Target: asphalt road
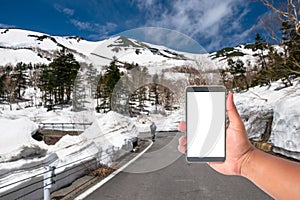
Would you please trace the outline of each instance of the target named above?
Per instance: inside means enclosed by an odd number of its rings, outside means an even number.
[[[113,200],[117,199],[124,200],[181,200],[185,199],[192,200],[212,199],[219,200],[225,199],[232,200],[266,200],[271,198],[249,181],[241,177],[233,176],[226,176],[218,173],[213,170],[206,164],[187,164],[184,156],[177,152],[177,140],[182,134],[174,133],[158,133],[157,139],[149,150],[135,162],[104,185],[85,199],[90,200]]]

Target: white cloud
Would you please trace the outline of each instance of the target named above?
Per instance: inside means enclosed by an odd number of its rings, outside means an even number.
[[[212,42],[208,46],[208,51],[219,46],[223,43],[224,36],[240,32],[242,35],[237,38],[232,40],[239,40],[241,36],[246,36],[247,32],[243,32],[242,27],[243,29],[242,18],[249,12],[248,8],[248,3],[243,0],[226,0],[222,1],[218,0],[173,0],[169,6],[162,7],[162,4],[155,2],[155,0],[144,1],[140,0],[133,0],[138,6],[141,12],[144,12],[147,17],[146,26],[157,26],[172,29],[186,34],[198,40],[204,39]]]
[[[55,4],[54,7],[56,10],[67,15],[68,16],[73,16],[75,12],[73,9],[67,8],[62,6],[58,4]]]
[[[89,31],[95,33],[95,34],[90,35],[89,39],[95,39],[108,37],[106,36],[110,34],[108,33],[115,31],[117,27],[118,26],[114,23],[108,22],[104,24],[95,23],[87,21],[82,21],[74,18],[73,14],[74,16],[75,11],[72,9],[61,6],[63,5],[58,4],[54,4],[54,7],[58,12],[63,13],[68,16],[68,21],[80,30],[84,30]],[[100,36],[101,34],[101,38]]]
[[[0,28],[15,28],[17,26],[11,25],[0,23]]]
[[[74,10],[73,9],[65,8],[63,9],[63,13],[64,13],[70,16],[74,15]]]
[[[153,6],[156,2],[156,0],[132,0],[131,3],[132,4],[136,4],[138,8],[139,7],[141,9],[147,8]]]
[[[112,32],[116,30],[117,26],[115,23],[107,22],[106,24],[102,24],[87,22],[83,22],[75,19],[71,19],[70,22],[76,27],[80,30],[85,30],[90,31],[96,33],[89,36],[90,39],[101,39],[106,37]],[[101,38],[100,36],[101,34]]]
[[[93,27],[91,23],[87,22],[83,22],[75,19],[71,19],[70,22],[76,27],[80,30],[93,30]]]

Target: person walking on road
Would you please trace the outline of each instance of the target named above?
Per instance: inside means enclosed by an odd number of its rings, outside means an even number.
[[[150,124],[150,129],[152,137],[152,141],[154,142],[155,141],[155,137],[156,129],[157,128],[155,122],[152,122],[151,126]]]

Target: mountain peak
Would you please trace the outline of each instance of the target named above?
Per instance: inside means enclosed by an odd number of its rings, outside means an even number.
[[[132,48],[148,48],[148,46],[141,42],[135,41],[137,40],[130,39],[124,36],[120,36],[116,37],[116,38],[113,43],[107,46],[108,47],[120,47],[118,48],[122,47],[129,48],[131,47]]]

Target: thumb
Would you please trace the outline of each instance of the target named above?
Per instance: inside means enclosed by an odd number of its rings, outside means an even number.
[[[226,104],[226,110],[228,115],[229,121],[231,126],[238,126],[242,125],[243,127],[243,123],[237,110],[233,100],[233,94],[231,93],[229,93],[227,97]]]

